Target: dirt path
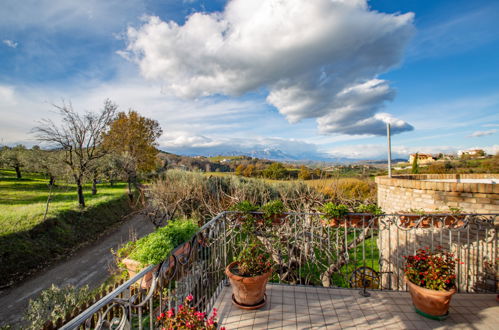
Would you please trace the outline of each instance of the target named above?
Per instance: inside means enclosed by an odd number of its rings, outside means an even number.
[[[17,324],[20,320],[28,304],[30,298],[34,298],[39,292],[48,287],[53,283],[59,286],[67,284],[71,284],[80,287],[87,284],[91,289],[97,287],[109,276],[108,265],[113,262],[113,257],[109,250],[112,248],[116,249],[119,244],[129,240],[132,230],[139,238],[155,230],[152,224],[141,216],[134,216],[115,230],[77,252],[69,259],[58,264],[54,265],[18,286],[0,292],[0,326],[5,323],[8,324]]]

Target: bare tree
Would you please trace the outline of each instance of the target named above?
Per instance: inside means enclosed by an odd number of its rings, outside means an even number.
[[[113,120],[118,106],[109,100],[105,100],[103,108],[100,113],[85,112],[82,116],[74,110],[71,103],[67,104],[64,101],[61,106],[54,105],[61,117],[62,121],[60,125],[55,124],[52,120],[46,119],[42,120],[39,126],[34,128],[34,131],[40,141],[49,143],[64,151],[64,162],[70,168],[72,176],[77,186],[78,200],[80,206],[85,208],[85,202],[83,192],[83,183],[84,177],[90,169],[90,165],[97,159],[105,155],[104,149],[100,147],[102,140],[103,133],[107,130],[110,123]]]

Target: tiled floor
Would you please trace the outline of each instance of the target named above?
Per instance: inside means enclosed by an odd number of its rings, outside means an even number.
[[[230,286],[224,289],[215,306],[219,309],[219,323],[228,329],[478,329],[482,330],[491,329],[499,329],[499,303],[496,303],[496,294],[454,294],[451,304],[449,317],[444,321],[435,321],[422,317],[414,311],[409,293],[404,292],[370,291],[371,296],[366,298],[359,295],[359,290],[345,289],[335,289],[269,284],[267,288],[268,302],[264,308],[254,311],[241,310],[233,305],[231,299],[232,292]]]

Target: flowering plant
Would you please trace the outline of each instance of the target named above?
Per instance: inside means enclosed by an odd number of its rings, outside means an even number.
[[[165,313],[161,313],[157,318],[160,329],[164,330],[185,329],[213,330],[217,329],[216,319],[217,313],[217,309],[213,308],[212,316],[208,318],[206,313],[197,311],[196,308],[190,306],[190,304],[193,299],[193,295],[188,295],[185,299],[183,304],[178,306],[176,311],[173,307]],[[226,330],[223,326],[220,330]]]
[[[452,289],[455,285],[456,280],[455,269],[456,262],[460,262],[453,254],[443,250],[439,245],[433,252],[428,247],[419,249],[416,251],[416,255],[408,256],[403,256],[406,260],[405,270],[405,274],[408,280],[417,285],[427,289],[443,291]]]
[[[264,252],[262,247],[260,244],[252,243],[247,248],[243,249],[239,255],[236,259],[237,263],[237,268],[236,270],[238,275],[251,277],[261,275],[270,271],[272,267],[272,260],[269,254]]]

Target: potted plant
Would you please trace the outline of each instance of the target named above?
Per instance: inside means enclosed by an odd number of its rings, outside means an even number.
[[[424,248],[418,249],[415,255],[407,256],[403,256],[406,260],[405,269],[405,280],[408,286],[416,311],[423,316],[440,320],[445,318],[448,314],[448,310],[452,295],[457,291],[455,285],[456,279],[455,270],[456,262],[460,262],[452,254],[444,250],[439,246],[433,251],[428,248]]]
[[[127,243],[125,246],[118,250],[117,255],[121,260],[120,264],[125,266],[131,279],[142,269],[149,265],[157,265],[161,262],[169,257],[173,250],[175,250],[174,255],[179,256],[184,255],[190,252],[190,245],[188,241],[197,232],[198,228],[197,224],[191,220],[177,220],[169,223],[164,227],[159,228],[154,232],[136,241]],[[146,274],[142,280],[141,287],[146,289],[150,287],[152,279],[153,271],[157,270],[157,266],[154,270]],[[170,267],[174,264],[170,261]]]
[[[404,211],[400,212],[400,226],[406,228],[412,228],[416,227],[421,228],[429,228],[432,223],[432,216],[424,216],[430,212],[419,209],[411,209],[408,211]]]
[[[322,206],[320,211],[325,214],[321,216],[323,226],[324,225],[334,227],[338,227],[347,214],[349,210],[347,206],[342,204],[336,204],[329,202]]]
[[[285,210],[285,206],[281,200],[273,200],[261,206],[261,211],[263,212],[264,218],[267,221],[271,224],[281,224],[284,219],[285,219],[286,215],[284,214]]]
[[[193,295],[188,295],[185,299],[183,304],[179,305],[178,308],[171,308],[166,313],[162,313],[157,316],[157,324],[159,329],[183,329],[206,330],[214,330],[218,328],[216,320],[217,310],[215,307],[209,318],[206,313],[198,311],[196,308],[191,306],[191,303],[193,299]],[[226,328],[221,326],[220,330],[224,330]]]
[[[249,201],[245,200],[237,203],[230,208],[231,211],[237,211],[237,221],[240,223],[250,222],[254,222],[257,221],[257,217],[260,222],[263,222],[263,218],[261,215],[255,214],[253,213],[258,211],[259,209],[260,208]]]
[[[360,204],[355,210],[355,212],[360,213],[365,213],[369,214],[368,216],[364,215],[358,215],[350,214],[349,219],[354,227],[357,225],[359,227],[364,227],[369,226],[372,219],[374,219],[373,226],[378,226],[378,216],[379,216],[385,213],[382,210],[378,205],[374,204]]]
[[[227,266],[225,272],[228,277],[233,289],[233,301],[236,306],[245,309],[256,309],[265,305],[266,301],[265,297],[266,285],[272,272],[272,261],[270,255],[266,253],[261,245],[253,242],[247,248],[243,249],[237,258]]]

